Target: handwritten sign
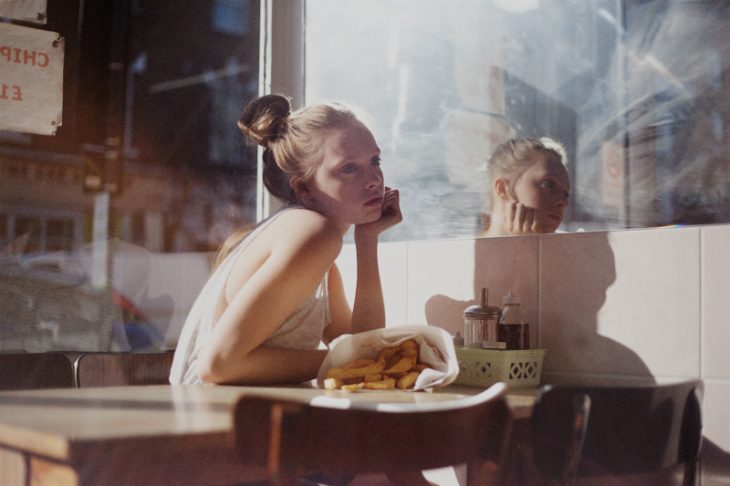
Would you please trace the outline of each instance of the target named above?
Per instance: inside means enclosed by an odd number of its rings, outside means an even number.
[[[0,0],[0,17],[37,23],[41,24],[45,24],[47,19],[47,0]]]
[[[61,125],[62,119],[64,41],[57,33],[0,22],[0,130],[5,130],[50,135],[55,135],[57,127]]]

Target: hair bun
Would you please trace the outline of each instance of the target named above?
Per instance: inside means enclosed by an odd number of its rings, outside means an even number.
[[[260,145],[268,147],[271,142],[279,138],[286,129],[286,125],[287,119],[290,114],[291,106],[289,99],[281,95],[275,94],[263,96],[255,99],[248,103],[241,117],[238,122],[238,126],[244,134]]]

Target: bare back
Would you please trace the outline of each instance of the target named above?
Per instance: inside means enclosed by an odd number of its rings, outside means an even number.
[[[240,253],[237,257],[231,272],[226,280],[223,293],[217,306],[215,318],[219,319],[230,303],[256,272],[258,272],[275,251],[285,252],[292,249],[287,249],[286,241],[293,239],[294,234],[303,226],[311,224],[320,224],[324,220],[319,214],[305,208],[294,208],[286,210],[260,232],[247,246],[244,252]]]

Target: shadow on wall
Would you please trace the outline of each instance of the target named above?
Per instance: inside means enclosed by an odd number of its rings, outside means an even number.
[[[453,324],[463,322],[463,309],[477,303],[483,286],[489,288],[494,297],[490,297],[490,305],[501,305],[500,297],[512,289],[527,307],[523,313],[530,325],[532,346],[546,349],[542,381],[548,383],[579,383],[584,382],[609,384],[630,383],[654,383],[655,379],[649,369],[636,352],[625,345],[599,333],[599,314],[606,301],[607,291],[616,280],[616,264],[607,232],[572,234],[568,243],[562,235],[543,235],[539,237],[484,238],[475,241],[473,298],[468,301],[455,300],[445,295],[435,295],[428,300],[425,307],[428,324],[444,328],[451,333],[462,330]],[[702,447],[702,470],[704,479],[730,478],[730,454],[705,438]]]
[[[572,236],[570,245],[561,245],[561,235],[551,235],[476,239],[474,249],[474,269],[473,298],[468,301],[456,300],[444,295],[435,295],[427,301],[425,311],[428,324],[446,328],[452,334],[463,329],[454,327],[454,323],[463,322],[463,309],[477,303],[483,286],[490,290],[489,304],[501,306],[501,297],[511,290],[522,304],[523,315],[530,326],[531,346],[547,349],[544,366],[545,374],[556,380],[558,376],[552,376],[551,372],[615,374],[653,381],[650,371],[636,353],[624,345],[598,333],[598,313],[606,300],[606,292],[616,279],[614,256],[605,233],[586,233]]]
[[[639,356],[630,348],[599,333],[599,312],[606,302],[607,289],[616,281],[616,269],[613,251],[608,240],[608,233],[599,233],[572,234],[569,245],[561,244],[561,235],[544,236],[540,240],[540,344],[548,351],[545,366],[546,372],[570,373],[569,380],[574,382],[577,378],[573,374],[591,374],[612,375],[620,381],[631,379],[650,383],[654,382],[653,375]],[[559,376],[549,376],[550,381],[559,382]]]

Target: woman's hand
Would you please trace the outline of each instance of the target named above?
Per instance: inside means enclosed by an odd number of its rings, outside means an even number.
[[[504,226],[507,233],[511,235],[520,235],[540,233],[544,232],[543,224],[537,214],[535,209],[524,205],[523,203],[512,200],[506,204],[504,215]]]
[[[355,230],[355,236],[356,240],[363,237],[376,237],[384,231],[396,225],[401,222],[403,218],[399,203],[399,190],[386,187],[384,194],[384,199],[382,207],[381,217],[374,222],[356,225]]]

